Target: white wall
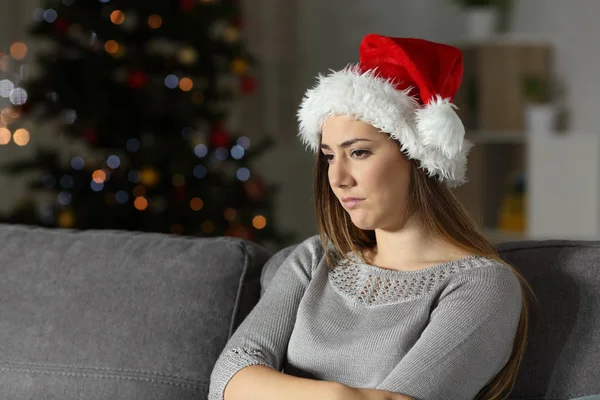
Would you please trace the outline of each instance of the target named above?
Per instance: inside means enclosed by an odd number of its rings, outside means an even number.
[[[302,63],[300,67],[301,79],[308,84],[312,81],[312,77],[318,72],[326,72],[331,68],[336,69],[344,66],[348,63],[358,61],[358,48],[361,38],[368,33],[377,33],[395,36],[409,36],[441,41],[452,41],[460,38],[460,20],[458,11],[449,0],[371,0],[367,1],[353,0],[305,0],[300,3],[299,17],[299,44]]]
[[[597,21],[600,16],[600,0],[521,0],[516,2],[516,10],[513,28],[515,32],[538,37],[549,40],[556,48],[555,65],[558,76],[563,80],[568,91],[567,96],[567,101],[572,113],[572,130],[583,132],[595,132],[600,133],[600,108],[597,97],[600,92],[600,26]]]

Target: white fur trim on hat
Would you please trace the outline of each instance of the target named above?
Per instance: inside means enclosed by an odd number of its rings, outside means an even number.
[[[303,144],[314,152],[319,150],[320,137],[323,124],[328,117],[335,115],[350,115],[375,127],[388,134],[400,143],[402,151],[410,158],[420,160],[420,166],[426,170],[430,176],[436,176],[450,187],[458,186],[466,182],[466,157],[473,144],[464,139],[464,128],[460,119],[454,111],[455,106],[449,100],[438,97],[423,108],[410,93],[412,89],[398,90],[392,82],[376,76],[373,70],[363,72],[354,64],[339,71],[333,71],[327,76],[319,75],[317,85],[307,91],[298,110],[299,128],[298,135]]]

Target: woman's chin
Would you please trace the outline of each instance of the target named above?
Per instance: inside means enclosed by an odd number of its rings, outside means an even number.
[[[353,216],[350,212],[351,220],[356,227],[363,230],[374,230],[374,224],[370,221],[364,217],[362,218],[358,216]]]

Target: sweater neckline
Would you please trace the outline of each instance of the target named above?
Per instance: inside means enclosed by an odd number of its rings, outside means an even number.
[[[457,268],[458,267],[467,265],[476,266],[482,266],[486,264],[490,261],[487,257],[476,255],[471,255],[459,258],[459,259],[442,262],[426,268],[408,271],[388,269],[363,262],[353,251],[346,254],[352,265],[364,270],[381,275],[405,276],[420,275],[437,271],[441,269]]]

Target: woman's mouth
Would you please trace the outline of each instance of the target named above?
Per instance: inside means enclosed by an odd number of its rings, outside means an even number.
[[[342,198],[342,202],[343,206],[347,209],[352,209],[358,207],[360,204],[364,199],[349,197],[344,197],[346,198]]]

